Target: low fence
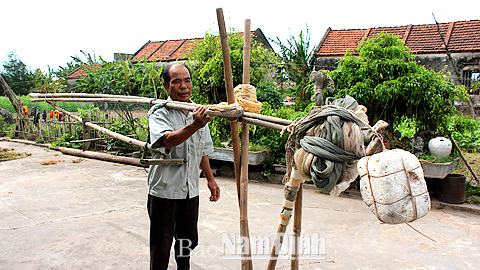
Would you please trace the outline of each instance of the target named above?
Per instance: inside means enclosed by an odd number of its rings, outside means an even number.
[[[82,124],[66,114],[64,121],[62,121],[55,119],[48,120],[48,119],[39,118],[35,124],[34,118],[21,115],[20,117],[15,117],[16,126],[14,132],[15,133],[14,137],[34,141],[53,142],[60,138],[65,134],[68,133],[72,135],[76,133],[78,129],[83,130]],[[84,137],[93,138],[99,138],[98,132],[90,129],[89,134],[84,134]],[[104,126],[108,126],[112,124],[107,116],[104,121],[98,122],[91,122]],[[99,115],[95,115],[94,119],[99,119]]]

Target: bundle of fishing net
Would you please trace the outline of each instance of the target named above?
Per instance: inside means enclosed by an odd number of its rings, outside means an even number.
[[[381,120],[371,127],[366,116],[366,108],[358,103],[350,95],[342,99],[327,98],[325,106],[314,107],[305,118],[293,124],[291,132],[291,137],[287,143],[287,165],[293,156],[295,168],[303,178],[311,179],[318,189],[337,196],[347,188],[360,175],[361,194],[364,201],[382,222],[394,224],[413,221],[427,214],[430,208],[430,200],[419,161],[414,155],[402,150],[394,150],[372,155],[377,141],[381,141],[381,136],[376,132],[389,125]],[[287,178],[292,168],[287,168]],[[293,155],[293,148],[297,149]]]
[[[374,135],[374,129],[368,125],[368,119],[366,115],[366,109],[363,105],[359,105],[355,99],[347,95],[346,97],[341,99],[327,98],[325,106],[318,106],[313,108],[306,117],[295,123],[291,131],[291,136],[287,144],[287,166],[289,166],[289,160],[294,157],[296,168],[302,176],[311,179],[318,189],[337,196],[347,188],[357,177],[356,163],[361,158],[365,156],[366,142],[370,142]],[[293,148],[297,149],[293,157]]]

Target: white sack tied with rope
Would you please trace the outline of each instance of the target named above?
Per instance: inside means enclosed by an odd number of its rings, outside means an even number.
[[[363,200],[380,221],[391,224],[397,224],[411,222],[424,216],[430,211],[430,199],[423,173],[423,170],[420,163],[415,155],[401,149],[392,150],[365,157],[359,160],[357,166],[359,174],[361,178],[360,183],[361,194]]]

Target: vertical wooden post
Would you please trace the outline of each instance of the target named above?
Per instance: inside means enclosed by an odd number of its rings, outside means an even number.
[[[83,136],[83,140],[86,140],[91,138],[91,128],[85,124],[88,122],[90,122],[90,118],[89,117],[85,117],[83,118],[82,119],[82,124]],[[90,143],[89,141],[85,141],[84,143],[83,141],[83,150],[85,151],[89,149],[90,147]]]
[[[298,252],[299,244],[299,240],[298,240],[301,234],[302,209],[303,193],[303,183],[300,183],[300,185],[295,202],[294,209],[293,235],[293,247],[292,251],[291,270],[297,270],[299,266],[299,262],[298,260],[299,256]]]
[[[219,30],[220,34],[219,35],[221,44],[225,79],[227,98],[227,103],[231,104],[235,102],[231,64],[228,41],[228,36],[226,30],[222,7],[216,9]],[[241,186],[241,168],[240,145],[240,141],[238,129],[238,121],[230,121],[233,148],[235,172],[236,179],[237,193],[239,196],[239,202],[240,212],[243,213],[247,202],[245,201],[243,206],[240,200]],[[242,259],[242,269],[248,269],[251,264]],[[250,252],[250,244],[248,238],[248,243],[244,243],[244,245],[248,245],[248,251]],[[242,251],[242,258],[244,255]],[[248,176],[248,170],[247,172],[247,178]],[[247,247],[244,246],[246,250]],[[248,152],[248,145],[247,150]]]
[[[240,235],[245,242],[243,244],[244,249],[242,253],[242,269],[253,269],[253,265],[251,257],[250,242],[248,220],[248,160],[249,138],[249,123],[242,123],[241,144],[241,171],[239,201],[240,211]],[[250,70],[250,20],[246,18],[245,23],[244,41],[243,60],[243,73],[242,84],[250,84],[250,78],[249,74]],[[245,259],[246,256],[249,259]]]
[[[293,211],[298,206],[296,202],[297,196],[300,190],[305,179],[298,171],[298,170],[294,168],[290,176],[289,182],[285,184],[283,208],[280,214],[279,226],[278,227],[274,244],[271,251],[270,259],[267,266],[267,270],[274,270],[276,265],[277,260],[283,241],[287,227]]]

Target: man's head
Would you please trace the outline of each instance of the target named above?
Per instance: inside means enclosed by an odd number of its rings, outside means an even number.
[[[165,66],[162,72],[162,76],[164,81],[163,84],[169,95],[173,100],[188,102],[192,93],[193,86],[192,83],[191,73],[188,67],[179,63],[176,63]]]

